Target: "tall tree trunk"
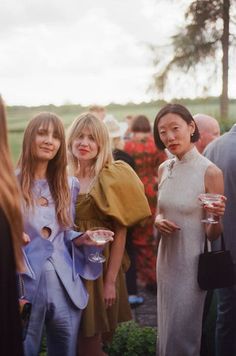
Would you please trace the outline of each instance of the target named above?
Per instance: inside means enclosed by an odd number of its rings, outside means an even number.
[[[221,41],[222,43],[223,56],[222,57],[222,86],[221,101],[220,105],[221,119],[225,120],[228,119],[228,76],[229,58],[228,60],[229,54],[229,16],[230,4],[230,0],[224,0],[223,3],[223,33]]]

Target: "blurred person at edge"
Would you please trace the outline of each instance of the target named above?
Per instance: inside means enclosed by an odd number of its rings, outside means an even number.
[[[222,231],[221,220],[225,210],[225,202],[222,171],[206,158],[200,154],[195,146],[195,142],[199,139],[199,131],[191,114],[186,107],[179,104],[167,104],[158,112],[154,122],[154,136],[156,145],[161,149],[167,148],[174,157],[163,163],[159,168],[158,180],[159,184],[157,211],[155,223],[160,234],[160,241],[158,249],[157,268],[157,276],[158,340],[159,356],[198,356],[200,352],[203,310],[206,292],[200,289],[197,282],[197,262],[199,255],[204,250],[205,233],[209,240],[217,239]],[[212,206],[201,206],[198,196],[203,193],[216,193],[221,195],[221,199]],[[209,211],[215,215],[216,224],[203,224],[201,220],[205,211]]]
[[[195,144],[199,152],[202,153],[207,145],[212,141],[218,137],[220,136],[220,128],[219,124],[217,120],[211,116],[204,114],[199,113],[193,116],[193,117],[197,125],[200,134],[200,138],[199,139]]]
[[[130,259],[130,266],[126,273],[126,278],[127,288],[129,296],[129,302],[131,307],[135,307],[143,303],[144,299],[143,297],[137,295],[138,290],[137,289],[136,261],[136,249],[134,245],[133,246],[132,235],[133,227],[127,228],[126,243],[126,247],[125,247]],[[129,164],[135,172],[135,162],[133,158],[128,153],[124,151],[124,145],[125,143],[123,137],[122,139],[122,134],[121,129],[118,122],[114,117],[109,117],[105,122],[109,132],[114,160],[121,160]]]
[[[0,96],[0,166],[1,164],[0,173],[0,303],[1,307],[0,318],[0,354],[3,356],[23,356],[22,334],[19,311],[16,270],[21,273],[24,269],[24,267],[21,247],[23,242],[23,224],[21,214],[19,192],[17,188],[17,184],[11,160],[8,146],[5,109],[4,104]]]
[[[200,138],[198,140],[195,144],[199,152],[204,155],[204,151],[208,144],[220,136],[220,128],[219,124],[217,120],[211,116],[204,114],[199,113],[193,116],[197,126],[200,134]],[[207,293],[204,306],[203,316],[202,329],[201,352],[201,356],[208,356],[210,352],[207,332],[208,330],[205,325],[207,318],[211,305],[214,292],[213,290],[209,290]]]
[[[156,148],[152,134],[151,126],[148,118],[142,114],[133,118],[131,129],[132,135],[131,139],[125,142],[124,150],[132,157],[134,158],[136,168],[136,172],[143,183],[145,188],[145,193],[148,200],[152,215],[146,222],[145,225],[138,225],[134,227],[133,234],[133,243],[136,249],[136,263],[138,284],[145,287],[151,291],[156,292],[156,267],[157,245],[157,239],[154,230],[154,220],[156,211],[157,199],[157,182],[158,168],[161,163],[167,159],[166,154],[162,151]]]
[[[224,228],[224,236],[226,248],[231,252],[235,268],[235,275],[236,273],[236,190],[236,151],[235,147],[236,141],[236,124],[234,124],[230,130],[209,144],[204,151],[204,155],[220,168],[223,172],[224,178],[224,185],[225,195],[227,198],[227,203],[224,216],[222,220]],[[231,288],[224,288],[216,290],[217,300],[217,312],[215,338],[215,351],[216,356],[236,356],[236,283]],[[218,250],[220,246],[217,240],[212,243],[212,248]]]
[[[89,294],[89,300],[88,305],[84,311],[80,330],[79,345],[79,355],[94,356],[106,355],[102,349],[102,342],[107,343],[111,341],[114,333],[119,322],[126,321],[132,319],[124,274],[129,266],[129,259],[125,250],[126,234],[126,228],[150,216],[150,210],[144,192],[143,184],[129,165],[122,161],[113,161],[112,153],[108,130],[104,122],[90,113],[82,113],[70,126],[67,139],[69,162],[72,173],[76,175],[79,180],[81,189],[76,202],[76,215],[75,222],[79,229],[85,229],[97,226],[107,227],[114,231],[114,241],[104,249],[105,261],[102,266],[102,276],[95,281],[84,281]]]
[[[91,107],[90,105],[89,112],[91,113],[103,121],[105,119],[106,115],[106,110],[104,106],[96,105],[92,105]]]

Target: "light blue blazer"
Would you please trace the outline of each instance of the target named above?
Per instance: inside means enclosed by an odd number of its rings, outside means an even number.
[[[41,180],[36,180],[32,188],[33,194],[36,200],[40,197],[44,197],[48,202],[47,206],[36,205],[30,208],[23,208],[24,226],[24,230],[30,237],[31,241],[24,249],[24,255],[26,267],[25,273],[23,273],[23,278],[25,286],[25,297],[33,303],[45,262],[49,260],[52,264],[70,298],[74,305],[80,309],[84,309],[88,301],[88,294],[81,278],[94,280],[99,277],[102,271],[101,264],[88,262],[88,254],[98,249],[86,246],[76,247],[73,243],[73,239],[82,234],[69,228],[62,228],[58,223],[56,215],[54,202],[51,195],[47,181],[43,179]],[[70,177],[69,181],[71,193],[71,205],[70,209],[73,219],[75,211],[75,203],[79,190],[79,181],[74,177]],[[43,227],[50,228],[51,234],[48,239],[41,237],[41,231]]]

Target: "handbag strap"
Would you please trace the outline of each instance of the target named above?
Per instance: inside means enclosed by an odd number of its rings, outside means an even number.
[[[223,233],[222,231],[221,236],[221,250],[224,250],[225,252],[225,245]],[[205,238],[204,249],[204,253],[207,253],[208,251],[207,236],[205,233]]]
[[[19,272],[18,277],[19,293],[19,298],[23,298],[25,295],[25,287],[23,279],[21,274]]]

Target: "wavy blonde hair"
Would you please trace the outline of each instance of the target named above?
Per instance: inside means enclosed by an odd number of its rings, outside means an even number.
[[[0,206],[5,215],[10,227],[11,234],[14,253],[15,257],[16,267],[19,272],[22,272],[24,269],[21,246],[22,246],[23,225],[21,213],[20,202],[20,196],[14,171],[12,162],[10,156],[7,135],[6,115],[4,105],[4,104],[0,95],[0,160],[1,164],[0,175]]]
[[[48,112],[42,112],[35,116],[29,123],[25,130],[23,139],[22,152],[18,164],[20,171],[20,183],[23,198],[27,207],[34,205],[34,201],[31,188],[33,183],[35,170],[37,163],[35,151],[36,152],[35,141],[38,130],[41,127],[48,129],[49,125],[52,124],[54,131],[60,142],[60,146],[57,153],[53,159],[48,162],[48,164],[46,176],[53,199],[55,203],[56,212],[59,224],[62,226],[66,227],[72,224],[69,211],[70,201],[70,193],[67,174],[67,159],[64,128],[61,119],[56,114]]]
[[[79,163],[77,158],[73,155],[72,150],[72,145],[74,140],[78,138],[84,129],[88,129],[93,137],[95,141],[98,146],[98,152],[97,156],[94,160],[94,164],[91,168],[94,176],[98,176],[101,171],[105,165],[113,162],[113,158],[111,146],[108,130],[104,122],[91,113],[87,112],[82,114],[77,118],[72,123],[68,130],[67,137],[68,159],[71,172],[75,175],[79,175]]]

